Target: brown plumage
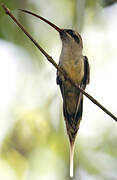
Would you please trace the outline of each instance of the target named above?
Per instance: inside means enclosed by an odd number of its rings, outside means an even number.
[[[59,84],[63,99],[63,112],[66,125],[67,133],[69,138],[70,144],[70,176],[73,177],[73,166],[74,150],[74,146],[75,140],[80,124],[81,118],[82,120],[83,106],[83,96],[78,89],[71,84],[69,80],[66,80],[58,71],[57,74],[57,84]],[[84,65],[84,76],[81,82],[80,87],[85,90],[86,86],[89,82],[89,66],[87,57],[83,57]]]
[[[80,34],[70,29],[61,29],[54,24],[42,17],[36,14],[26,10],[20,10],[26,13],[30,14],[40,19],[45,22],[51,26],[57,31],[59,32],[61,40],[62,40],[62,49],[60,57],[59,65],[70,77],[74,82],[82,88],[85,89],[87,84],[89,83],[89,77],[90,71],[87,57],[82,55],[83,44],[82,41]],[[57,72],[57,84],[59,84],[63,99],[63,112],[67,130],[67,133],[69,137],[70,145],[70,175],[72,178],[73,174],[73,164],[74,144],[75,140],[82,116],[83,108],[83,96],[78,89],[71,84],[69,80],[65,79],[63,75],[58,71]]]
[[[82,55],[82,51],[83,45],[81,37],[78,33],[72,30],[63,30],[60,34],[60,35],[62,42],[62,49],[59,64],[60,67],[67,72],[67,73],[75,83],[85,90],[86,86],[89,82],[89,76],[90,72],[89,65],[87,57]],[[83,96],[81,92],[75,87],[71,84],[69,80],[65,79],[63,75],[58,71],[57,72],[57,84],[59,84],[63,99],[63,112],[66,125],[67,133],[69,138],[70,144],[70,175],[72,178],[73,174],[73,163],[74,145],[75,139],[79,128],[80,122],[82,118],[83,108]]]
[[[66,125],[67,131],[69,138],[71,144],[74,144],[75,138],[77,134],[78,128],[79,130],[80,120],[82,119],[83,107],[83,96],[78,89],[71,84],[69,80],[66,80],[58,71],[57,73],[57,84],[59,84],[63,99],[63,109],[64,117]],[[81,82],[80,87],[85,90],[86,86],[89,82],[89,66],[87,58],[88,57],[84,57],[84,76]]]

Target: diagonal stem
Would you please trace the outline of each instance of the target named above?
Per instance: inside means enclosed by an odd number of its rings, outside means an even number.
[[[36,42],[33,38],[25,29],[17,20],[10,11],[4,4],[2,4],[2,8],[5,10],[6,14],[8,14],[13,20],[20,28],[29,38],[41,52],[47,59],[51,64],[53,64],[54,67],[63,74],[65,78],[69,80],[71,83],[72,84],[78,89],[79,89],[82,94],[83,94],[89,99],[96,105],[100,108],[107,114],[117,122],[117,117],[114,115],[107,109],[102,105],[94,98],[89,94],[87,93],[75,83],[65,71],[66,70],[61,69],[55,62],[51,56],[49,56],[47,52]]]

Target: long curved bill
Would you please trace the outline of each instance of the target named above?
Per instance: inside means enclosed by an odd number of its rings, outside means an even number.
[[[49,21],[46,19],[34,13],[27,10],[21,9],[19,9],[19,10],[24,12],[28,14],[30,14],[40,19],[48,24],[52,27],[57,31],[58,31],[59,33],[63,30],[61,29],[54,24]]]

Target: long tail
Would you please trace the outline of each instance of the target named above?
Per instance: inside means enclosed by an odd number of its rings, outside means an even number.
[[[74,142],[70,142],[70,177],[73,177],[74,173],[74,154],[75,140]],[[81,102],[82,95],[80,92],[79,98],[77,104],[76,112],[74,117],[74,121],[75,121],[78,111],[79,106]]]
[[[78,129],[79,129],[80,122],[82,115],[83,98],[83,97],[80,98],[80,104],[78,101],[79,107],[77,110],[77,113],[75,113],[75,118],[68,115],[66,114],[68,113],[64,114],[67,115],[67,120],[66,118],[65,120],[67,129],[68,137],[69,135],[70,149],[70,177],[73,177],[74,168],[73,163],[74,163],[73,158],[74,160],[74,153],[75,141]]]
[[[70,177],[73,177],[73,165],[74,153],[74,149],[75,139],[79,128],[81,117],[82,119],[83,103],[83,97],[81,93],[67,80],[63,82],[62,81],[58,75],[57,78],[57,82],[60,86],[61,92],[62,92],[63,102],[63,112],[66,125],[67,133],[69,138],[70,146]]]
[[[70,177],[72,178],[74,175],[74,159],[73,161],[74,157],[74,148],[75,144],[74,143],[70,143]]]

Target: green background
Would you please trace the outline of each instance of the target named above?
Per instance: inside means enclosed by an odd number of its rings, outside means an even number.
[[[7,180],[65,180],[69,179],[69,144],[63,117],[62,108],[62,100],[59,88],[56,84],[56,71],[54,67],[46,61],[46,59],[10,18],[5,14],[3,9],[0,6],[0,179]],[[90,83],[85,90],[97,99],[113,113],[117,116],[117,94],[116,96],[117,88],[116,82],[117,72],[116,68],[117,66],[117,23],[116,19],[117,15],[117,7],[116,0],[51,0],[1,0],[11,11],[14,15],[24,26],[39,43],[52,57],[58,64],[61,48],[61,41],[58,33],[49,26],[40,20],[20,12],[19,8],[30,10],[46,18],[61,28],[73,28],[81,34],[83,41],[84,50],[83,54],[87,56],[89,60],[91,71],[91,78]],[[75,149],[74,162],[75,170],[74,168],[75,175],[74,179],[79,180],[117,180],[117,126],[116,122],[86,98],[84,96],[84,111],[79,132],[77,136]]]

